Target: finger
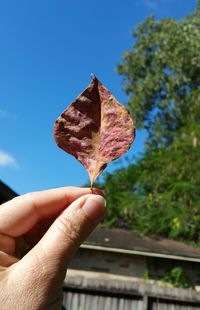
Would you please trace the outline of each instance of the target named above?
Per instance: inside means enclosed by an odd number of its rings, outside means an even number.
[[[32,272],[32,270],[41,270],[43,274],[42,278],[51,279],[55,285],[56,281],[61,284],[71,258],[81,243],[85,240],[88,235],[96,226],[105,213],[105,201],[103,197],[95,195],[86,195],[79,198],[75,201],[56,219],[47,232],[37,245],[25,256],[22,259],[19,263],[24,270],[28,270]]]
[[[16,247],[15,241],[14,239],[8,236],[0,234],[0,251],[4,252],[10,255],[14,255],[15,253],[15,245]]]
[[[34,225],[42,219],[47,218],[54,215],[58,215],[65,208],[76,199],[81,196],[90,193],[90,188],[64,187],[61,188],[26,194],[18,197],[0,206],[0,233],[15,237],[23,234],[30,230]]]
[[[6,253],[0,251],[0,267],[8,267],[19,261],[19,259],[11,255],[9,255]]]
[[[33,247],[43,236],[52,224],[54,222],[55,218],[56,217],[52,217],[39,222],[31,229],[24,235],[23,236],[26,243]]]

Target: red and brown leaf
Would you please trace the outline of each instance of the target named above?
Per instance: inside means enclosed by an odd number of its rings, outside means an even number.
[[[54,135],[57,145],[65,151],[74,156],[78,159],[89,173],[92,188],[93,183],[97,177],[106,167],[108,163],[118,158],[126,152],[130,148],[135,136],[135,132],[133,122],[127,109],[118,102],[116,98],[112,95],[98,79],[95,76],[89,85],[65,111],[61,115],[55,122],[54,131]]]

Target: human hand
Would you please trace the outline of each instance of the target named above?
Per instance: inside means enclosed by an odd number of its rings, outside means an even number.
[[[93,190],[96,195],[92,195],[90,189],[84,188],[68,187],[26,194],[18,197],[0,206],[0,310],[16,309],[25,310],[51,310],[61,309],[62,301],[62,286],[70,260],[79,246],[86,238],[90,232],[94,229],[105,213],[105,199],[101,196],[102,192],[98,190]],[[24,251],[28,252],[23,256]]]

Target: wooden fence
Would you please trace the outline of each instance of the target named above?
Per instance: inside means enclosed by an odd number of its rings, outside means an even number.
[[[66,279],[64,286],[64,297],[63,301],[64,309],[69,310],[200,310],[200,294],[191,289],[180,289],[169,287],[161,286],[153,284],[145,283],[145,281],[139,282],[135,279],[127,277],[121,277],[105,274],[87,272],[83,272],[70,270]]]

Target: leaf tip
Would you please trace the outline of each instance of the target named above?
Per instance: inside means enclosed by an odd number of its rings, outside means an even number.
[[[90,74],[92,81],[93,81],[97,79],[95,74],[93,73]]]

